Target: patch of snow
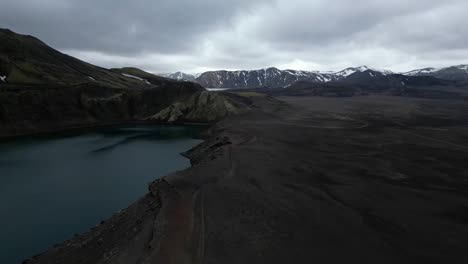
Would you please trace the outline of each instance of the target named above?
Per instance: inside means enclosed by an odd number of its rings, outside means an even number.
[[[358,72],[357,71],[355,68],[350,68],[346,69],[342,71],[335,73],[336,76],[347,77],[354,73]]]
[[[401,83],[404,87],[406,85],[405,82],[402,81]]]
[[[328,82],[332,79],[326,75],[318,74],[316,76],[316,80],[318,80],[322,82]]]
[[[375,78],[375,74],[371,72],[369,72],[369,74],[370,76]]]
[[[453,68],[466,71],[468,74],[468,65],[456,65],[458,66],[454,66],[443,68],[427,68],[415,70],[403,74],[405,75],[412,76],[429,74],[440,71],[448,69],[453,69]]]
[[[325,83],[326,82],[330,82],[331,81],[331,77],[329,76],[327,76],[321,75]]]
[[[468,73],[468,65],[461,65],[457,66],[458,69],[467,71]]]
[[[393,72],[388,70],[377,69],[371,68],[367,66],[358,66],[360,67],[352,68],[352,67],[338,72],[332,73],[330,74],[333,75],[341,77],[347,77],[357,72],[364,72],[370,70],[376,72],[378,72],[384,75],[388,75],[393,74]]]
[[[155,74],[162,77],[166,77],[167,78],[171,76],[173,74],[171,73],[157,73]]]
[[[429,69],[421,70],[420,73],[432,73],[437,71],[437,69],[433,68]]]
[[[7,82],[6,81],[7,76],[0,76],[0,80],[3,82]]]
[[[362,69],[365,69],[360,72],[362,72],[367,70],[371,70],[372,71],[381,73],[383,75],[388,75],[395,74],[392,71],[383,69],[378,69],[365,66],[361,66]]]
[[[263,84],[261,80],[260,81],[260,77],[257,77],[258,83],[259,81],[260,86],[263,86]]]
[[[411,71],[406,73],[403,73],[404,75],[413,76],[424,74],[428,74],[436,72],[440,70],[441,69],[433,68],[423,68],[425,69],[420,69]]]
[[[414,76],[419,74],[419,71],[413,71],[404,73],[402,74],[409,76]]]
[[[123,76],[139,80],[144,82],[149,85],[150,85],[152,84],[148,81],[139,77],[132,75],[124,73],[122,73]]]
[[[89,79],[93,81],[96,81],[96,79],[92,78],[94,77],[88,76]]]
[[[368,70],[372,70],[368,67],[366,66],[360,66],[355,69],[358,71],[363,72]]]
[[[384,75],[390,75],[395,73],[389,70],[381,69],[380,70],[376,70],[379,72],[383,74]]]
[[[142,78],[132,75],[124,73],[122,73],[123,76],[136,79],[142,81],[144,81]]]

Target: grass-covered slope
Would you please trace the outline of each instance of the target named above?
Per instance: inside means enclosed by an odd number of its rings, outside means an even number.
[[[103,68],[92,65],[62,53],[50,47],[35,37],[17,34],[7,29],[0,29],[0,76],[6,76],[5,81],[0,81],[2,84],[27,85],[55,84],[56,85],[73,85],[87,83],[93,83],[118,88],[141,87],[149,86],[146,83],[136,79],[127,77]]]

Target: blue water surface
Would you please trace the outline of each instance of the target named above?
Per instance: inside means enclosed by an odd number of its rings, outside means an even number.
[[[75,234],[88,231],[91,227],[131,204],[146,193],[149,182],[173,172],[190,166],[189,160],[179,155],[202,141],[196,138],[203,127],[195,126],[117,126],[49,136],[32,137],[0,141],[0,264],[15,264],[45,250],[54,244],[70,238]]]

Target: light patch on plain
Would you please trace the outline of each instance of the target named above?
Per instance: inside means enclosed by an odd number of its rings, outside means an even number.
[[[7,76],[0,76],[0,80],[3,82],[7,82],[6,81]]]
[[[93,81],[96,81],[96,79],[90,76],[88,76],[89,79]]]

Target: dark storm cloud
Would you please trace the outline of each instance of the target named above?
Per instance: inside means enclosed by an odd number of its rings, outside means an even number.
[[[245,69],[272,66],[310,70],[335,70],[352,65],[367,65],[401,71],[419,67],[468,63],[468,27],[465,22],[465,12],[468,8],[468,1],[462,0],[298,0],[244,0],[230,1],[208,0],[167,0],[157,1],[145,0],[127,1],[105,0],[98,1],[86,0],[16,0],[0,4],[0,27],[8,27],[13,30],[37,36],[53,46],[80,58],[106,67],[137,66],[155,72],[180,70],[189,71],[200,71],[212,69]]]
[[[121,54],[149,51],[168,52],[175,52],[190,49],[199,35],[229,24],[229,19],[241,9],[247,9],[254,5],[257,1],[247,0],[238,0],[232,3],[215,0],[203,0],[199,1],[187,0],[131,0],[18,0],[2,3],[0,10],[0,25],[8,27],[18,31],[36,35],[58,48],[63,49],[90,50]]]

